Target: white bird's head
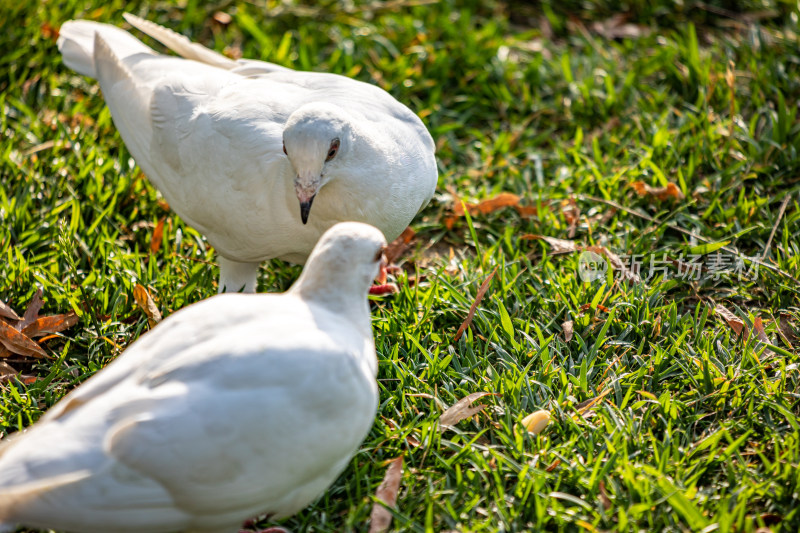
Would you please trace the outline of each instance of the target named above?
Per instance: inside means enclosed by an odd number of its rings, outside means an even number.
[[[301,106],[289,116],[283,132],[283,150],[295,170],[294,187],[300,206],[301,218],[304,225],[307,221],[312,203],[321,188],[336,175],[346,164],[352,138],[350,123],[340,108],[330,104],[316,102]]]
[[[295,286],[300,293],[311,298],[341,301],[354,297],[366,303],[366,296],[373,281],[381,276],[385,282],[386,258],[384,254],[386,247],[386,240],[382,232],[373,226],[358,222],[343,222],[335,225],[324,233],[309,256],[303,271]]]

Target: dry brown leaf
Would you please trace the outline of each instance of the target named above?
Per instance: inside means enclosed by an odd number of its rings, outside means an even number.
[[[395,240],[388,244],[385,254],[387,261],[390,265],[395,263],[398,259],[404,255],[410,247],[416,233],[411,227],[407,227]]]
[[[4,321],[0,321],[0,342],[11,352],[16,354],[38,358],[43,358],[48,357],[45,351],[35,342]]]
[[[151,253],[155,254],[159,251],[162,244],[164,225],[166,217],[161,217],[155,227],[152,236],[150,244],[150,249]]]
[[[480,287],[477,293],[475,300],[471,306],[466,318],[459,328],[452,341],[457,342],[472,322],[475,313],[480,302],[488,289],[489,283],[497,271],[498,267],[496,266]]]
[[[565,342],[568,344],[573,337],[574,333],[574,322],[570,320],[562,323],[562,327],[564,334]]]
[[[519,237],[520,240],[542,240],[549,244],[551,248],[550,254],[553,255],[571,253],[578,250],[579,246],[573,241],[535,234],[526,234]]]
[[[78,316],[73,312],[65,314],[48,316],[38,318],[31,324],[22,329],[22,333],[31,338],[60,332],[74,325],[78,322]]]
[[[635,39],[649,34],[652,30],[645,26],[627,22],[628,15],[624,13],[618,13],[603,21],[598,21],[594,22],[590,25],[590,29],[594,32],[609,40],[620,39]]]
[[[38,289],[34,295],[25,312],[21,321],[14,326],[18,331],[22,331],[26,327],[34,322],[38,319],[38,315],[43,305],[42,290]]]
[[[721,316],[731,329],[733,329],[738,336],[744,334],[745,338],[748,334],[747,328],[743,320],[738,317],[733,313],[720,304],[717,304],[715,308],[714,307],[715,312]]]
[[[489,214],[498,210],[509,207],[514,207],[521,217],[525,217],[538,216],[538,210],[536,206],[524,206],[520,205],[521,198],[516,194],[505,192],[476,203],[468,203],[462,201],[451,191],[455,199],[451,215],[444,217],[444,223],[448,231],[452,229],[457,219],[464,216],[466,211],[472,216]]]
[[[586,413],[591,409],[606,396],[611,393],[613,389],[608,388],[596,397],[590,399],[580,403],[575,407],[578,415],[586,417]]]
[[[778,331],[782,337],[788,345],[792,345],[797,339],[797,337],[792,327],[790,319],[791,315],[782,312],[780,314]]]
[[[8,381],[19,373],[16,370],[5,362],[0,361],[0,384],[8,382]]]
[[[392,513],[385,507],[395,507],[403,472],[403,456],[401,455],[390,462],[383,480],[376,492],[375,498],[380,501],[375,501],[370,517],[370,524],[369,533],[381,533],[388,530],[391,524],[392,518]]]
[[[440,429],[445,429],[454,425],[461,421],[471,417],[484,409],[486,405],[482,404],[475,406],[470,405],[476,400],[485,396],[495,394],[488,392],[477,392],[468,395],[457,402],[443,412],[440,418]]]
[[[2,301],[0,301],[0,316],[13,320],[18,321],[22,319],[12,308]]]
[[[653,187],[641,181],[635,181],[629,185],[634,188],[639,196],[651,196],[661,201],[669,199],[680,200],[684,198],[684,194],[676,184],[669,182],[666,186],[660,187]]]
[[[567,235],[569,239],[573,239],[576,233],[578,224],[580,220],[580,210],[575,199],[573,198],[569,198],[561,201],[561,211],[568,225],[568,231]]]
[[[753,329],[757,338],[761,342],[769,344],[774,344],[769,338],[766,333],[764,327],[761,317],[755,317],[753,324]],[[767,347],[763,355],[775,355],[775,352],[768,348]]]
[[[609,510],[612,506],[612,502],[608,496],[608,495],[604,481],[601,480],[599,483],[599,498],[605,510]]]
[[[162,316],[146,288],[140,284],[136,284],[133,292],[135,301],[144,312],[147,317],[150,327],[153,327],[162,320]]]
[[[623,279],[638,283],[642,281],[638,273],[631,271],[621,260],[618,256],[603,246],[586,246],[584,250],[593,252],[604,256],[609,262],[614,269],[620,271]]]

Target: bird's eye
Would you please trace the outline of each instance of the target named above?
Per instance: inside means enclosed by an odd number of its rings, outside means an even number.
[[[327,155],[326,162],[330,161],[336,156],[340,143],[339,139],[335,138],[331,143],[328,154]]]
[[[283,148],[283,153],[288,156],[288,154],[285,147],[285,143],[283,143],[282,150]]]

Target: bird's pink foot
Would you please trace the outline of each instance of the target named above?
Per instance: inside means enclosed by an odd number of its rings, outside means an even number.
[[[394,283],[382,283],[384,284],[374,285],[370,287],[369,292],[370,295],[382,295],[393,294],[399,292],[398,286]]]

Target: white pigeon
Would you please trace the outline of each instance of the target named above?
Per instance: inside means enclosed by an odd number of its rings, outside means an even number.
[[[284,294],[225,294],[194,304],[170,316],[135,343],[106,368],[66,396],[29,429],[0,443],[0,530],[13,530],[13,524],[82,532],[235,532],[247,518],[265,513],[275,518],[290,516],[318,497],[341,473],[371,427],[377,407],[376,360],[367,296],[368,288],[381,268],[385,239],[377,228],[354,222],[338,224],[323,235],[294,286]]]
[[[126,13],[125,20],[183,57],[159,55],[127,32],[114,26],[81,20],[63,23],[57,43],[65,64],[80,73],[97,79],[119,132],[137,163],[174,209],[187,222],[203,233],[219,254],[221,290],[254,292],[259,263],[274,258],[302,264],[323,232],[339,221],[361,221],[378,227],[390,241],[397,237],[433,196],[438,176],[433,140],[420,119],[411,110],[378,87],[335,74],[296,71],[262,61],[248,60],[233,61],[154,23]]]

